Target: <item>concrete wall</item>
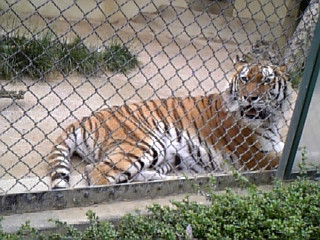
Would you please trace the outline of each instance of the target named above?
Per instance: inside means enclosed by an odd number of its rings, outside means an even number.
[[[14,0],[7,0],[5,1],[0,1],[0,8],[4,10],[9,8],[10,4],[12,9],[19,13],[29,13],[31,14],[37,12],[42,15],[48,17],[55,17],[61,15],[70,20],[82,19],[85,15],[88,20],[95,21],[103,21],[109,15],[109,22],[113,22],[124,16],[129,19],[139,13],[139,11],[146,12],[155,12],[160,5],[169,5],[171,1],[173,6],[183,7],[187,8],[188,4],[185,0],[177,0],[173,1],[167,0],[156,0],[152,1],[144,0],[106,0],[102,1],[98,0],[36,0],[22,0],[18,1]],[[99,2],[99,9],[97,6],[97,2]],[[118,10],[120,5],[120,11]]]
[[[296,0],[255,0],[257,1],[251,0],[235,0],[234,2],[235,10],[233,14],[242,18],[251,18],[257,20],[263,20],[267,18],[269,22],[277,23],[287,15],[288,9],[287,5],[291,2],[296,2]]]
[[[135,16],[140,12],[157,12],[162,6],[169,5],[184,8],[188,8],[199,11],[206,11],[215,14],[219,14],[222,8],[224,17],[233,17],[244,19],[250,19],[261,21],[266,21],[270,23],[280,23],[282,28],[286,29],[285,34],[277,39],[277,46],[282,47],[286,42],[288,37],[290,37],[295,28],[294,22],[298,14],[299,6],[295,0],[227,0],[216,2],[209,0],[142,0],[17,0],[7,0],[5,1],[0,1],[0,9],[4,10],[10,8],[24,16],[28,15],[32,15],[37,12],[41,15],[47,17],[55,17],[62,16],[69,20],[79,20],[85,18],[90,22],[104,22],[107,18],[110,23],[116,22],[122,18],[130,19]]]
[[[232,0],[224,1],[217,3],[213,3],[207,0],[198,0],[198,2],[193,0],[130,0],[22,0],[18,1],[14,0],[8,0],[4,1],[0,1],[0,9],[8,9],[9,5],[12,5],[12,8],[19,13],[30,13],[38,12],[42,15],[48,17],[55,17],[61,14],[68,19],[82,19],[86,15],[87,20],[96,21],[104,21],[105,17],[109,15],[109,21],[112,22],[116,21],[122,17],[131,18],[140,12],[156,12],[158,7],[171,4],[174,6],[186,8],[189,6],[197,10],[204,8],[208,5],[208,9],[213,8],[215,15],[222,8],[226,8],[226,13],[228,14],[230,9],[230,15],[237,16],[241,18],[246,18],[258,20],[265,20],[267,15],[267,21],[276,23],[287,15],[288,10],[296,0],[290,0]],[[97,6],[97,2],[99,2],[99,9]]]

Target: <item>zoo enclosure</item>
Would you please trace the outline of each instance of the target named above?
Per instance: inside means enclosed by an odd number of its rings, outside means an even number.
[[[7,55],[2,54],[1,73],[6,71],[8,79],[2,76],[1,85],[3,92],[25,90],[24,99],[1,99],[0,168],[0,189],[2,193],[2,212],[25,212],[43,209],[87,205],[93,202],[148,198],[193,191],[184,180],[127,184],[109,187],[87,188],[83,175],[84,163],[74,160],[74,167],[71,184],[74,190],[50,192],[50,182],[48,177],[46,160],[54,140],[68,123],[103,107],[145,100],[177,96],[200,95],[222,91],[226,88],[233,70],[232,58],[238,53],[253,53],[269,58],[276,62],[284,61],[278,53],[286,52],[286,43],[292,34],[304,9],[300,1],[167,1],[65,1],[61,3],[57,1],[34,1],[30,0],[6,1],[0,3],[1,13],[2,29],[2,43],[9,39],[11,43],[1,48],[13,50]],[[117,60],[115,68],[107,68],[113,60],[113,56],[101,62],[90,57],[118,43],[114,56],[123,49],[133,50],[131,57],[124,62]],[[80,39],[66,51],[69,55],[78,45],[89,49],[81,60],[75,59],[77,55],[63,56],[58,59],[50,53],[51,48],[56,43],[72,44],[74,39]],[[275,172],[263,172],[261,173],[247,173],[248,177],[259,183],[270,182]],[[218,175],[217,188],[236,184],[233,177],[229,175]],[[19,70],[13,62],[20,53],[27,64]],[[130,71],[125,68],[134,60],[134,56],[138,57],[140,64]],[[30,42],[33,49],[40,49],[37,56],[26,55]],[[208,177],[198,176],[194,181],[202,184],[207,181]],[[42,39],[49,36],[50,40],[46,47],[42,46]],[[289,125],[288,120],[281,129],[285,136]],[[64,68],[68,62],[63,60],[76,61],[70,68]],[[22,35],[26,38],[26,42],[19,42]],[[33,205],[34,199],[39,204]],[[43,67],[42,62],[49,63]],[[316,21],[315,17],[310,19]]]

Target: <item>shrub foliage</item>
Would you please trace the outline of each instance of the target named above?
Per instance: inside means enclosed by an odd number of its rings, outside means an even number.
[[[31,38],[30,39],[17,33],[10,35],[0,36],[0,76],[6,79],[25,76],[35,79],[43,77],[52,72],[59,72],[66,75],[76,72],[86,76],[91,76],[103,70],[125,73],[137,67],[139,62],[136,54],[132,53],[131,48],[127,47],[123,42],[114,40],[100,52],[87,47],[81,39],[77,37],[70,42],[66,40],[61,42],[57,40],[53,41],[54,37],[53,33],[49,32],[43,32]]]

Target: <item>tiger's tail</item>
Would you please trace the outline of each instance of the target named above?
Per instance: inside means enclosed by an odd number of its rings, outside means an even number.
[[[54,145],[48,158],[50,174],[52,182],[52,189],[65,188],[69,186],[70,172],[71,165],[70,158],[76,149],[77,143],[77,132],[81,131],[81,128],[79,128],[79,124],[75,123],[68,127],[64,133],[60,135],[60,136],[56,141]]]

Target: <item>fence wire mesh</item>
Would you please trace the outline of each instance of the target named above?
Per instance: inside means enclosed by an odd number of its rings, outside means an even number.
[[[185,175],[193,177],[206,173],[229,174],[233,167],[240,171],[266,170],[274,167],[282,148],[272,143],[273,139],[281,145],[285,138],[295,100],[295,91],[290,93],[291,102],[280,124],[271,132],[252,129],[250,121],[266,120],[273,111],[278,112],[277,108],[266,114],[260,105],[256,110],[250,105],[243,108],[241,118],[250,120],[239,129],[239,118],[231,118],[216,105],[222,104],[223,94],[235,89],[230,85],[236,70],[233,60],[237,53],[252,64],[258,63],[280,65],[284,62],[283,55],[290,56],[296,52],[294,44],[287,44],[312,1],[246,1],[242,0],[208,1],[204,0],[148,1],[121,0],[117,1],[60,1],[5,0],[0,3],[1,32],[0,47],[1,96],[9,98],[0,101],[0,190],[3,194],[47,190],[52,187],[87,187],[89,182],[101,184],[159,179],[178,178]],[[247,101],[255,101],[264,95],[259,84],[259,91],[252,89]],[[98,110],[108,108],[89,121],[85,117]],[[301,68],[290,77],[298,85]],[[77,122],[86,129],[80,131],[77,125],[67,128],[72,122]],[[69,156],[74,149],[81,157],[73,156],[69,163]],[[316,12],[305,25],[316,22]],[[257,70],[254,79],[261,79],[262,70]],[[300,58],[305,59],[307,52],[300,52]],[[274,75],[276,70],[270,70],[269,75]],[[267,137],[271,140],[262,144]],[[271,76],[271,81],[279,76]],[[252,137],[261,134],[262,138]],[[274,159],[268,157],[270,152]],[[311,39],[310,31],[307,39]]]

